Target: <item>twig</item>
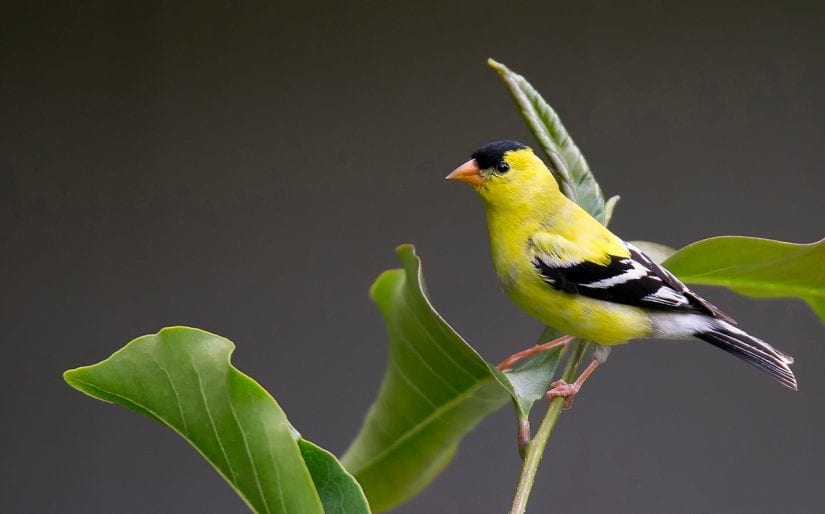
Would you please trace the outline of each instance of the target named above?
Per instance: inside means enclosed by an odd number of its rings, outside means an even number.
[[[521,472],[512,505],[509,514],[523,514],[526,510],[528,499],[534,483],[538,467],[555,425],[561,412],[564,401],[564,397],[556,397],[550,403],[546,414],[534,438],[527,444]],[[590,344],[584,341],[574,341],[574,346],[561,377],[568,382],[574,382],[585,353]]]

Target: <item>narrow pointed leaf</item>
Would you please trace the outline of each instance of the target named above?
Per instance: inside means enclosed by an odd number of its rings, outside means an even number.
[[[489,59],[487,64],[498,73],[511,94],[524,119],[537,139],[550,162],[552,171],[556,177],[563,193],[582,207],[601,223],[605,223],[605,202],[603,194],[584,157],[566,130],[557,114],[525,78],[509,69],[505,65]]]
[[[724,236],[703,240],[684,247],[662,263],[686,283],[723,286],[745,295],[757,297],[798,297],[807,302],[825,323],[825,239],[809,244],[799,244],[749,237]]]
[[[236,491],[252,511],[258,513],[324,513],[324,508],[297,441],[298,436],[275,400],[252,379],[232,366],[229,359],[235,346],[229,340],[201,330],[174,326],[134,340],[107,359],[97,364],[66,371],[63,378],[73,387],[93,397],[129,408],[160,422],[176,432],[199,451]],[[369,512],[356,508],[353,502],[353,512]]]
[[[620,196],[613,196],[607,202],[584,157],[565,128],[556,112],[524,77],[510,70],[507,66],[488,58],[488,65],[498,73],[511,95],[523,118],[536,138],[549,161],[551,170],[564,194],[583,208],[604,225],[608,225]],[[515,386],[516,405],[518,417],[526,418],[532,404],[546,393],[547,387],[558,364],[561,349],[536,357],[517,370],[508,372],[508,376]],[[547,326],[543,338],[547,340],[564,335]],[[547,337],[551,333],[555,337]]]

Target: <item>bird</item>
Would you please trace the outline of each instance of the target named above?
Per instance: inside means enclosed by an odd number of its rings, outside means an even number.
[[[725,351],[770,374],[783,385],[793,390],[798,390],[796,377],[789,367],[794,359],[739,328],[734,319],[690,289],[666,269],[655,262],[636,246],[621,239],[560,191],[558,183],[549,169],[530,147],[517,141],[503,140],[484,145],[471,154],[471,158],[447,175],[446,180],[465,182],[473,187],[485,206],[493,262],[500,286],[516,305],[539,321],[564,333],[608,347],[637,339],[699,339]],[[560,379],[552,383],[547,398],[563,397],[566,409],[584,382],[604,359],[605,352],[594,352],[594,359],[572,384]],[[570,336],[517,353],[498,367],[505,369],[523,357],[570,342]]]

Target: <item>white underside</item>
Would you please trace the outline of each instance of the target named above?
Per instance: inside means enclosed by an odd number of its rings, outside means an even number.
[[[691,337],[698,332],[708,331],[719,326],[720,321],[704,315],[689,313],[667,312],[649,312],[649,316],[652,326],[652,333],[653,337],[669,339],[681,339]]]

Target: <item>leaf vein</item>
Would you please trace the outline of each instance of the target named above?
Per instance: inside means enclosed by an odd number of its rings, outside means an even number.
[[[198,388],[210,425],[212,431],[233,481],[237,481],[236,475],[221,438],[218,432],[204,391],[201,377],[193,362],[190,359],[190,364],[195,374],[198,384]]]
[[[368,462],[354,473],[362,473],[367,469],[376,465],[387,457],[397,448],[403,444],[408,440],[427,428],[433,422],[441,417],[442,413],[450,410],[473,396],[476,391],[494,379],[491,375],[488,379],[480,380],[451,400],[439,407],[430,414],[425,417],[420,423],[411,429],[406,431],[391,444],[377,454]],[[501,398],[479,398],[480,400],[490,403],[500,403]]]

